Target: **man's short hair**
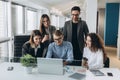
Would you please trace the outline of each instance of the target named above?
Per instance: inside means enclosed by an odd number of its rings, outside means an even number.
[[[79,6],[74,6],[73,8],[72,6],[71,12],[74,10],[76,10],[80,12],[81,10]]]
[[[64,34],[59,30],[55,30],[53,34],[53,35],[60,36]]]

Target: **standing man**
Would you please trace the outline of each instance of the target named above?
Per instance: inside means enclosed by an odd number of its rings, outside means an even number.
[[[66,22],[65,22],[63,30],[64,34],[64,40],[70,41],[72,43],[73,47],[74,60],[77,60],[72,63],[74,65],[81,65],[81,62],[80,64],[81,61],[76,61],[78,60],[82,60],[83,51],[84,45],[84,39],[88,32],[89,32],[88,27],[85,21],[81,20],[81,18],[79,18],[80,12],[80,8],[78,6],[74,6],[73,8],[72,6],[71,13],[72,20],[70,20]]]

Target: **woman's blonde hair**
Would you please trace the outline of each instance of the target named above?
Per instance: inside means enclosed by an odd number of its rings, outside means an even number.
[[[50,19],[48,15],[47,14],[43,14],[41,17],[40,22],[40,31],[43,35],[45,31],[45,27],[43,23],[43,19],[46,18],[47,18],[50,23]]]

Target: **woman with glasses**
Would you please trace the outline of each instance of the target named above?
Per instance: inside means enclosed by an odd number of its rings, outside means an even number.
[[[29,54],[33,56],[34,57],[42,57],[43,56],[43,52],[44,46],[42,42],[41,44],[42,40],[42,36],[39,30],[33,30],[30,37],[29,41],[25,42],[22,48],[22,54],[24,55]]]
[[[64,60],[64,65],[71,63],[71,62],[73,59],[73,48],[71,43],[67,41],[63,41],[64,35],[63,37],[63,33],[59,30],[56,30],[53,34],[53,36],[54,42],[49,44],[48,50],[46,58],[59,58]]]

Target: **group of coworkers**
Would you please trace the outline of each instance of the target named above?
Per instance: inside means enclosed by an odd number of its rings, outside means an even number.
[[[80,7],[76,6],[73,6],[71,9],[71,20],[65,22],[63,29],[64,30],[56,30],[56,28],[50,24],[50,19],[48,15],[47,14],[43,14],[41,17],[40,22],[40,30],[33,30],[30,36],[30,37],[29,41],[25,42],[22,48],[22,54],[24,55],[29,54],[36,58],[40,57],[49,58],[56,58],[63,59],[63,64],[66,65],[73,65],[80,66],[81,64],[86,67],[90,69],[96,69],[103,68],[104,67],[104,63],[107,57],[104,49],[104,45],[103,41],[98,34],[94,33],[89,33],[89,30],[87,25],[85,21],[81,20],[81,18],[79,18],[80,12],[81,11]]]

